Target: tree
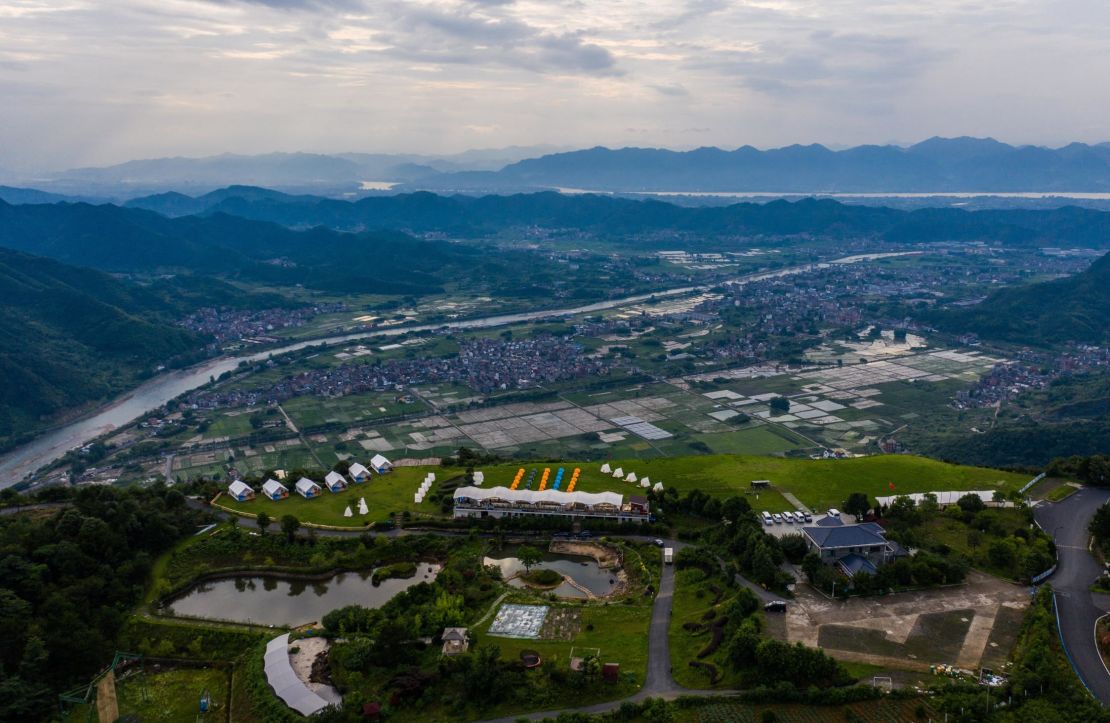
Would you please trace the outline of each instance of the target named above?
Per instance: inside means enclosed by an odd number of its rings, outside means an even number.
[[[1106,503],[1098,508],[1089,525],[1089,530],[1100,542],[1105,540],[1110,539],[1110,503]]]
[[[261,533],[264,535],[272,522],[271,518],[265,511],[257,513],[256,523]]]
[[[975,494],[967,494],[957,499],[957,504],[963,512],[969,515],[973,515],[985,509],[985,504],[979,496]]]
[[[530,572],[530,568],[542,561],[542,555],[539,550],[531,546],[526,545],[518,549],[517,556],[520,561],[525,567],[527,572]]]
[[[843,503],[843,511],[858,518],[863,517],[871,507],[868,497],[865,493],[859,492],[852,492]]]
[[[280,523],[282,531],[286,534],[288,543],[292,544],[296,533],[301,526],[300,522],[294,515],[284,515],[281,519]]]
[[[783,413],[789,412],[790,408],[790,401],[787,397],[774,397],[769,403],[769,406],[772,411]]]

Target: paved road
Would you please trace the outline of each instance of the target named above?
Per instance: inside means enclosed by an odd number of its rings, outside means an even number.
[[[1066,650],[1077,673],[1089,690],[1104,704],[1110,704],[1110,676],[1100,656],[1094,634],[1096,620],[1110,610],[1110,597],[1090,593],[1089,586],[1102,572],[1102,567],[1088,551],[1088,525],[1096,509],[1110,499],[1110,489],[1083,488],[1060,503],[1042,503],[1035,508],[1035,516],[1039,525],[1056,540],[1059,557],[1058,568],[1050,580],[1055,592],[1061,634]]]

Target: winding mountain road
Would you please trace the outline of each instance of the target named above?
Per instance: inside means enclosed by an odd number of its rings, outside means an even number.
[[[1051,577],[1061,638],[1071,664],[1088,690],[1105,705],[1110,705],[1110,672],[1104,664],[1095,639],[1096,621],[1110,610],[1110,596],[1092,593],[1088,587],[1104,571],[1088,548],[1089,537],[1088,526],[1097,508],[1110,500],[1110,490],[1084,487],[1061,502],[1039,504],[1034,511],[1036,520],[1043,530],[1055,539],[1058,553],[1058,567]]]

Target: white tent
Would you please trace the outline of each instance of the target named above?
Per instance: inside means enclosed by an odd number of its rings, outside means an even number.
[[[635,482],[639,480],[635,472],[630,472],[626,475],[625,480],[629,482]]]
[[[360,498],[359,503],[359,514],[364,515],[368,514],[368,508],[364,498]]]
[[[418,504],[422,502],[423,496],[420,492],[418,492],[414,494],[414,503]]]
[[[348,517],[348,518],[353,516],[353,514],[350,506],[347,506],[344,513],[344,517]]]
[[[374,472],[380,474],[391,471],[393,467],[392,463],[387,458],[380,454],[376,454],[370,461],[370,466]]]
[[[640,485],[643,488],[647,488],[651,486],[650,483],[649,479],[645,478],[641,480]]]
[[[364,482],[370,479],[371,475],[370,470],[361,464],[356,462],[350,465],[349,472],[350,477],[356,482]]]
[[[339,473],[335,471],[329,471],[325,477],[325,483],[330,492],[336,492],[344,490],[347,486],[345,478]]]
[[[611,468],[609,464],[605,463],[601,466],[600,470],[601,472],[607,474],[612,472]]]
[[[654,484],[653,491],[657,493],[658,493],[663,491],[663,485],[660,481]]]
[[[426,476],[425,480],[431,483],[436,481],[436,477],[435,473],[428,472]]]
[[[481,471],[475,471],[473,475],[473,481],[475,485],[481,485],[484,481],[484,473]]]
[[[622,468],[618,467],[617,469],[613,471],[612,476],[615,478],[623,478],[624,473]]]

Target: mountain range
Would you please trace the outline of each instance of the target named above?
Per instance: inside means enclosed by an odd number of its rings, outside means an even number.
[[[650,148],[593,148],[521,160],[494,172],[460,172],[421,179],[408,186],[431,190],[489,190],[549,187],[614,192],[683,193],[752,192],[793,193],[933,193],[1032,192],[1110,192],[1110,145],[1073,143],[1058,149],[1033,146],[1014,146],[991,139],[963,138],[933,138],[908,147],[866,145],[835,151],[821,145],[796,145],[764,151],[747,145],[731,151],[710,147],[685,152]]]
[[[638,200],[592,194],[569,195],[552,192],[498,196],[445,196],[422,192],[347,201],[312,196],[294,196],[252,187],[229,187],[196,198],[173,192],[131,200],[126,206],[172,216],[225,214],[297,228],[325,227],[352,232],[380,229],[400,229],[413,233],[439,232],[460,237],[481,237],[512,228],[577,229],[611,240],[624,240],[639,246],[674,245],[682,236],[682,243],[720,245],[723,239],[817,235],[835,238],[865,237],[895,242],[988,241],[1016,245],[1073,245],[1101,247],[1110,239],[1110,213],[1074,207],[1039,210],[988,210],[971,212],[952,208],[936,208],[911,211],[845,204],[826,199],[689,207],[652,200]]]

